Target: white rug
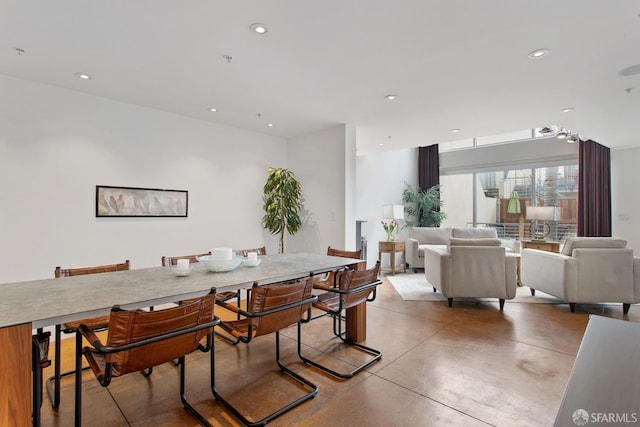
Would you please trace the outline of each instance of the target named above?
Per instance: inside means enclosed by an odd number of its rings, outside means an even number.
[[[412,301],[447,301],[447,298],[443,296],[440,292],[434,292],[432,287],[427,282],[423,272],[415,273],[408,273],[398,273],[394,276],[390,274],[385,274],[385,278],[389,280],[403,300]],[[518,286],[515,299],[506,300],[507,303],[545,303],[560,304],[564,302],[543,292],[537,291],[535,296],[531,295],[529,287],[523,286]],[[457,298],[454,300],[459,300],[480,301],[484,300],[489,301],[495,301],[495,298]]]

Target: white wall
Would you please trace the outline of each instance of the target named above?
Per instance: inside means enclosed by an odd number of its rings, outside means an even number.
[[[0,180],[3,184],[0,193],[0,256],[3,267],[0,271],[0,283],[52,277],[55,266],[84,266],[132,260],[132,268],[159,266],[161,255],[180,255],[209,250],[214,246],[253,247],[266,244],[269,252],[277,252],[277,240],[262,229],[262,187],[266,178],[266,167],[287,167],[287,142],[280,138],[197,120],[0,75]],[[95,185],[108,185],[189,190],[189,218],[95,218],[95,189]]]
[[[635,149],[611,150],[612,220],[612,235],[626,239],[628,247],[634,249],[636,256],[640,256],[640,197],[638,197],[638,166],[640,162],[640,147]]]
[[[356,177],[356,219],[367,221],[363,225],[362,234],[368,239],[367,258],[369,267],[374,265],[378,256],[378,242],[386,239],[386,235],[381,224],[384,204],[402,204],[402,193],[406,183],[417,185],[418,148],[400,150],[390,151],[356,157],[357,172]],[[404,240],[407,236],[407,230],[400,229],[399,237]],[[388,256],[384,256],[383,267],[389,267]],[[404,226],[404,221],[400,220],[400,227]],[[398,255],[396,266],[401,262]]]
[[[345,230],[346,190],[346,126],[338,126],[321,132],[291,139],[288,145],[287,161],[291,169],[301,183],[305,199],[303,213],[304,227],[295,235],[285,239],[285,252],[301,252],[326,253],[327,246],[346,249]]]

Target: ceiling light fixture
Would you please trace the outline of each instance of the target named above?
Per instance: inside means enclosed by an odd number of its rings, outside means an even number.
[[[569,143],[574,143],[578,141],[579,139],[578,135],[572,134],[566,137],[566,141]]]
[[[566,139],[569,134],[569,131],[563,128],[562,128],[557,132],[556,137],[558,139]]]
[[[555,131],[551,128],[549,127],[545,127],[541,129],[540,128],[539,132],[541,135],[546,136],[552,135],[554,132]]]
[[[455,129],[451,129],[450,132],[453,133],[458,133],[462,130],[456,128]]]
[[[250,30],[255,33],[261,35],[265,35],[268,31],[268,29],[266,25],[261,23],[255,23],[250,26]]]
[[[211,112],[217,112],[217,109],[213,107],[210,107],[209,110]]]
[[[528,56],[531,59],[539,59],[549,54],[549,49],[538,49],[529,53]]]
[[[566,113],[574,111],[575,109],[571,107],[568,107],[561,110],[564,113]]]
[[[275,125],[272,123],[267,123],[268,128],[269,127],[273,127]]]
[[[385,101],[386,100],[392,101],[397,99],[398,97],[398,95],[393,94],[389,94],[384,97]]]
[[[85,80],[90,80],[92,77],[90,75],[83,73],[76,73],[75,75],[79,78]]]

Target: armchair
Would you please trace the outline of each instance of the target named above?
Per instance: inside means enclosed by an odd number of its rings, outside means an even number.
[[[575,312],[576,303],[592,303],[619,302],[623,304],[623,313],[627,314],[631,304],[640,302],[640,257],[633,256],[633,250],[626,248],[626,240],[618,238],[586,237],[567,238],[560,254],[533,249],[523,249],[521,255],[521,278],[523,285],[530,286],[532,295],[539,290],[569,303],[571,312]]]
[[[516,258],[507,254],[499,239],[483,238],[473,239],[451,238],[447,248],[424,248],[424,265],[427,282],[436,290],[440,291],[447,299],[450,308],[455,297],[498,298],[502,311],[506,299],[514,299],[516,291]]]

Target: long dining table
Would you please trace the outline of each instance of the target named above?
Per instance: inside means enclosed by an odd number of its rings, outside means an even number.
[[[204,295],[213,287],[219,292],[249,288],[255,283],[261,285],[318,274],[359,263],[363,260],[305,253],[293,253],[261,256],[261,263],[256,267],[246,267],[242,265],[231,271],[220,273],[209,272],[203,264],[192,264],[191,275],[179,277],[174,274],[171,267],[157,267],[70,277],[62,279],[46,279],[4,284],[0,285],[0,426],[31,426],[31,396],[32,334],[33,329],[55,325],[70,321],[107,314],[115,304],[127,309],[150,307]],[[357,343],[366,339],[366,304],[347,311],[347,337]]]

